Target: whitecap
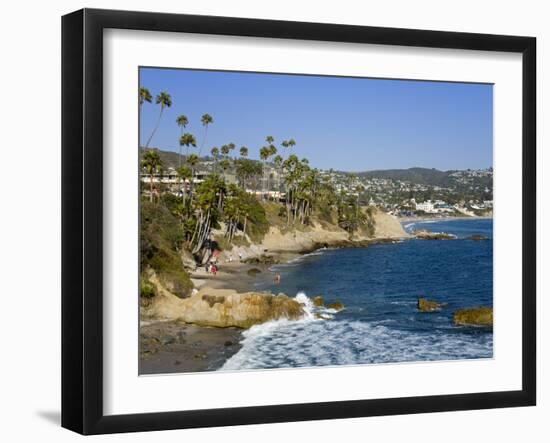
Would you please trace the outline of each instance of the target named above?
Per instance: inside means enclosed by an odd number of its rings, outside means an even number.
[[[399,362],[485,358],[492,357],[493,342],[491,334],[480,334],[475,337],[471,334],[434,332],[414,332],[398,330],[385,325],[360,321],[349,322],[335,319],[328,321],[305,318],[297,323],[284,320],[256,326],[245,332],[241,350],[226,362],[221,370],[258,369],[294,367],[309,367],[329,365],[342,365]]]

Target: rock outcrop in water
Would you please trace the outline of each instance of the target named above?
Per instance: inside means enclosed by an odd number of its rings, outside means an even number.
[[[323,307],[324,305],[324,300],[322,296],[320,294],[319,296],[315,296],[312,300],[314,306],[317,307]]]
[[[156,276],[152,276],[151,280],[157,288],[157,294],[147,307],[142,307],[142,315],[146,318],[177,320],[201,326],[249,328],[254,325],[273,320],[283,319],[296,320],[301,318],[304,314],[304,308],[299,302],[283,294],[276,295],[256,292],[238,293],[234,290],[205,288],[200,291],[195,291],[190,297],[183,299],[177,297],[165,288],[162,285]]]
[[[336,311],[340,311],[344,309],[344,307],[343,303],[339,301],[335,301],[326,305],[326,306],[328,309],[332,309]]]
[[[425,230],[417,230],[412,232],[413,236],[419,239],[426,240],[451,240],[457,238],[451,234],[446,233],[442,232],[432,232]]]
[[[468,237],[466,238],[469,240],[477,241],[488,240],[488,237],[484,236],[480,234],[475,234]]]
[[[417,307],[418,311],[423,312],[433,312],[438,311],[442,308],[443,304],[433,301],[428,300],[425,298],[418,298],[417,305]]]
[[[458,310],[454,312],[453,317],[453,321],[455,325],[464,326],[493,326],[493,308],[487,307],[476,307],[478,308],[473,308]]]

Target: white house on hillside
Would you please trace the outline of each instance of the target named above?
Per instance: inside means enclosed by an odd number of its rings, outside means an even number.
[[[428,201],[416,204],[416,210],[420,210],[429,213],[435,212],[434,209],[434,203],[430,200],[428,200]]]

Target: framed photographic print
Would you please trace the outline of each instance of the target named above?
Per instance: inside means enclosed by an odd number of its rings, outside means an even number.
[[[232,18],[84,9],[62,17],[63,188],[62,426],[84,434],[92,434],[535,405],[536,398],[536,280],[535,77],[536,43],[535,38]]]

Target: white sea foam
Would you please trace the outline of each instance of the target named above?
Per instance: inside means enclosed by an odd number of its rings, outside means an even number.
[[[350,321],[338,320],[337,316],[332,320],[319,319],[319,315],[331,315],[327,310],[314,307],[312,301],[304,293],[300,293],[294,298],[304,305],[306,313],[302,319],[297,321],[280,320],[254,326],[245,332],[241,350],[226,362],[222,370],[273,368],[336,365],[454,359],[465,358],[487,358],[492,356],[492,334],[477,335],[436,331],[428,333],[404,331],[385,326],[382,322],[372,323],[361,321]]]
[[[417,301],[391,301],[390,304],[395,305],[404,305],[402,306],[416,305],[417,303]]]

